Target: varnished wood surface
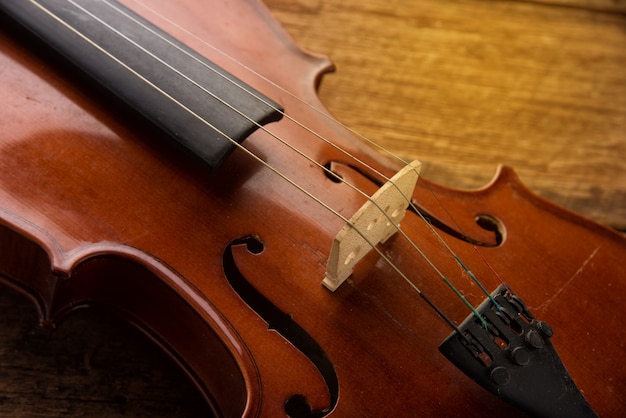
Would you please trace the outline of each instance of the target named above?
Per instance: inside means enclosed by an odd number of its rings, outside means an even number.
[[[405,157],[417,157],[426,164],[424,175],[436,182],[463,187],[477,187],[489,180],[497,164],[513,165],[530,188],[556,202],[609,225],[623,229],[626,224],[626,75],[626,3],[618,1],[493,2],[489,1],[352,1],[276,0],[267,2],[301,46],[331,56],[339,72],[324,79],[321,98],[341,121]],[[33,307],[3,288],[0,292],[1,325],[0,416],[202,416],[206,411],[190,386],[162,355],[133,331],[100,313],[72,318],[53,333],[38,329]]]

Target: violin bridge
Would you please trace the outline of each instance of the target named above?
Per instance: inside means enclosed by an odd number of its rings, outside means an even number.
[[[360,260],[379,243],[383,243],[399,230],[399,224],[404,217],[416,184],[422,163],[416,160],[408,164],[379,189],[367,201],[346,224],[334,239],[323,284],[327,288],[332,291],[336,290],[352,273],[355,265]]]

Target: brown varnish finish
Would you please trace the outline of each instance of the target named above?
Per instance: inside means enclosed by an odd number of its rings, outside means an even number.
[[[314,409],[325,408],[330,400],[326,385],[310,361],[264,322],[233,290],[224,276],[223,253],[233,239],[252,235],[264,242],[264,251],[255,255],[238,246],[233,253],[238,267],[251,284],[304,329],[323,348],[335,368],[339,382],[340,398],[331,416],[521,416],[519,412],[479,387],[446,360],[436,348],[451,331],[374,252],[364,259],[350,280],[332,294],[320,285],[332,239],[342,226],[341,221],[243,152],[237,150],[218,172],[209,174],[192,159],[173,148],[154,130],[51,54],[37,52],[42,46],[15,28],[2,33],[0,62],[3,103],[0,142],[0,233],[2,281],[31,297],[38,307],[42,324],[52,324],[76,309],[100,304],[115,310],[146,333],[182,366],[220,416],[285,417],[283,404],[293,393],[305,394]],[[477,215],[496,219],[505,238],[500,246],[480,248],[485,258],[527,303],[536,316],[555,328],[554,343],[569,372],[592,406],[602,416],[617,416],[626,409],[626,349],[620,336],[626,293],[625,269],[626,241],[616,233],[559,208],[525,190],[511,170],[504,167],[488,187],[470,192],[454,191],[420,179],[414,197],[418,204],[451,226],[450,213],[466,235],[493,243],[493,235],[475,224]],[[214,2],[152,0],[145,3],[185,28],[185,32],[129,0],[127,5],[282,105],[290,115],[390,177],[400,166],[383,158],[334,122],[207,47],[201,38],[320,109],[314,87],[330,65],[327,60],[299,50],[258,1]],[[349,218],[360,206],[364,199],[343,184],[332,182],[318,167],[299,157],[261,130],[246,140],[246,147]],[[380,248],[457,324],[467,316],[466,309],[398,234]],[[358,171],[377,177],[286,118],[267,128],[323,164],[336,160],[358,166],[359,171],[335,165],[344,178],[372,193],[376,187]],[[476,306],[484,297],[414,214],[406,215],[402,228]],[[449,244],[491,291],[499,284],[470,244],[444,235]]]

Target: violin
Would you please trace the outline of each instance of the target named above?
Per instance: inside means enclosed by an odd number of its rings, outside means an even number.
[[[15,39],[3,51],[3,112],[0,229],[2,282],[28,296],[36,305],[42,325],[53,325],[74,311],[104,305],[142,331],[175,360],[201,392],[215,417],[423,416],[617,416],[626,409],[626,367],[619,360],[626,350],[619,336],[626,284],[623,264],[626,242],[619,234],[537,197],[524,187],[511,169],[503,167],[488,186],[474,191],[453,190],[419,176],[420,164],[384,154],[335,121],[319,103],[314,88],[329,62],[298,49],[257,0],[227,2],[106,0],[3,0],[0,10],[57,51],[50,63]]]

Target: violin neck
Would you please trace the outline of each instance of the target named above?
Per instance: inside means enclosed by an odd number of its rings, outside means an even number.
[[[282,111],[279,105],[173,38],[114,0],[99,2],[76,0],[71,2],[58,0],[2,0],[0,8],[75,64],[78,68],[101,84],[203,161],[212,170],[216,169],[232,150],[261,125],[281,119]]]

